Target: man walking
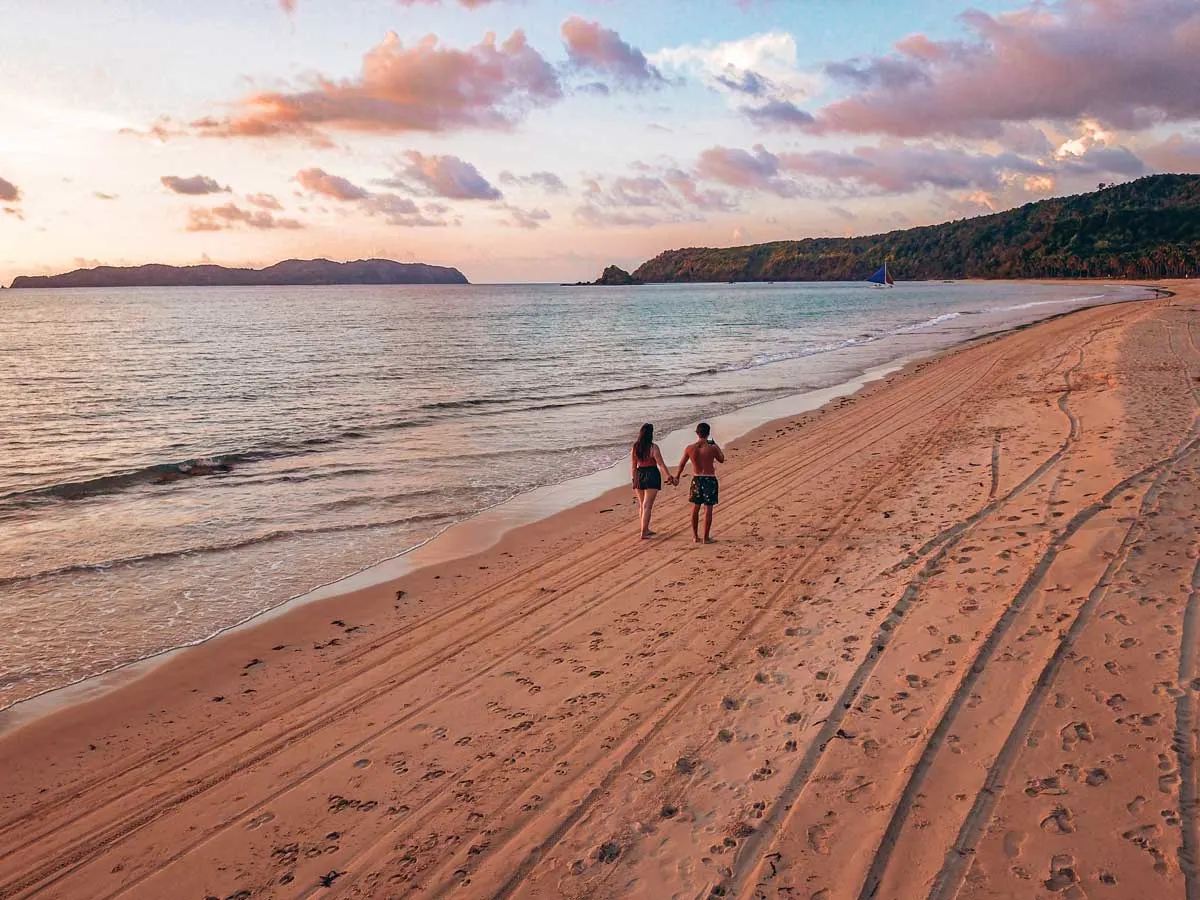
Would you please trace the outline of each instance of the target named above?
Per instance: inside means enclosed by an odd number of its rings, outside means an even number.
[[[710,436],[710,426],[702,421],[695,430],[699,440],[686,448],[674,479],[678,483],[689,460],[693,463],[694,475],[690,489],[689,500],[693,504],[692,523],[694,542],[700,543],[699,519],[701,505],[706,510],[703,534],[703,543],[713,543],[710,533],[714,507],[718,502],[718,481],[715,471],[715,462],[726,462],[722,450]]]

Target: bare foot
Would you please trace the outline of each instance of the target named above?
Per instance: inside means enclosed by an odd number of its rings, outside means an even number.
[[[707,544],[712,544],[716,543],[716,540],[710,537],[706,537],[703,542]]]
[[[698,535],[694,535],[693,538],[693,542],[697,544],[703,543]]]

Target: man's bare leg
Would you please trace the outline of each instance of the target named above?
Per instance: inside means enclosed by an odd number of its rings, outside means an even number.
[[[711,539],[710,534],[713,516],[713,506],[705,506],[704,539],[704,543],[711,543],[715,542]]]
[[[701,539],[699,533],[699,525],[700,505],[696,504],[693,504],[692,523],[693,537],[694,543],[700,543]]]

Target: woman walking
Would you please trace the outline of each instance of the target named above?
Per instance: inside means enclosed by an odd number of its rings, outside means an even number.
[[[668,482],[672,480],[659,448],[654,442],[653,424],[647,423],[641,427],[637,440],[631,448],[631,463],[632,485],[639,504],[640,512],[640,538],[646,539],[656,535],[650,529],[652,511],[657,494],[662,487],[662,475],[666,475]]]

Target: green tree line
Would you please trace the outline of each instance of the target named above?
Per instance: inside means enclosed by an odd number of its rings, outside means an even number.
[[[691,248],[666,251],[639,267],[632,276],[647,282],[779,281],[863,281],[886,260],[897,281],[972,278],[1180,278],[1200,274],[1200,175],[1157,175],[1075,196],[1040,201],[993,215],[863,237],[806,239],[727,248]]]

